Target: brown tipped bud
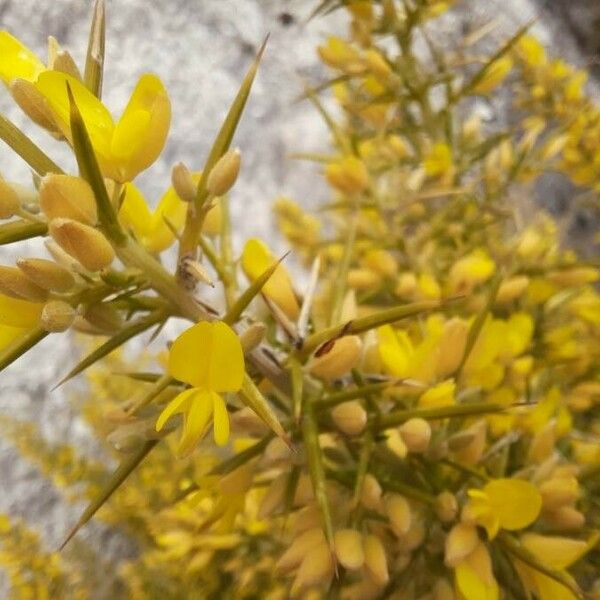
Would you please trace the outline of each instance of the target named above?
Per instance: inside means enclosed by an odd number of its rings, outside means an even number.
[[[41,324],[44,329],[49,332],[62,332],[68,329],[72,324],[76,316],[76,312],[74,308],[64,301],[57,300],[51,301],[45,304],[42,310],[41,317]]]
[[[4,180],[0,178],[0,219],[8,219],[18,212],[21,206],[20,198],[15,189]]]
[[[402,496],[397,494],[393,494],[386,497],[384,501],[385,505],[385,511],[388,517],[393,532],[399,537],[406,534],[410,528],[412,519],[410,506],[407,500]]]
[[[400,434],[409,452],[420,453],[424,453],[428,449],[431,436],[431,427],[428,422],[420,418],[412,418],[405,422],[399,429]]]
[[[443,491],[436,497],[435,506],[436,514],[440,520],[445,523],[450,522],[456,519],[458,512],[458,503],[455,495],[448,491]]]
[[[241,154],[238,148],[226,152],[214,166],[208,177],[206,186],[209,193],[214,196],[221,196],[228,192],[233,186],[238,176],[241,163]]]
[[[214,288],[214,284],[208,272],[200,262],[185,257],[181,262],[179,272],[182,279],[188,289],[195,289],[197,283],[199,282],[204,283]]]
[[[332,417],[335,424],[338,429],[347,435],[351,436],[360,434],[365,428],[367,421],[367,414],[365,410],[358,401],[354,400],[340,404],[332,409]]]
[[[445,564],[450,567],[455,567],[475,549],[479,542],[479,539],[475,525],[464,523],[458,523],[451,529],[446,538],[445,547]]]
[[[364,554],[362,537],[360,533],[353,529],[343,529],[335,532],[334,539],[335,553],[340,564],[345,568],[351,570],[355,570],[360,569],[363,565],[365,558]]]
[[[40,302],[45,300],[47,296],[47,291],[35,284],[29,279],[16,267],[0,265],[0,291],[6,295],[14,298],[27,300],[35,302]]]
[[[98,330],[108,333],[113,333],[119,330],[123,325],[123,319],[121,315],[115,307],[109,304],[100,303],[92,305],[86,308],[83,317],[94,327]]]
[[[265,324],[256,322],[249,326],[240,336],[240,341],[244,354],[248,353],[255,349],[263,340],[267,328]]]
[[[60,218],[71,219],[89,225],[95,225],[97,221],[97,208],[94,194],[88,183],[80,177],[65,175],[52,174],[44,176],[39,190],[41,207],[49,220]]]
[[[98,271],[110,265],[115,257],[113,248],[101,232],[92,227],[70,219],[57,218],[50,221],[49,233],[65,252],[75,258],[87,269],[91,271]]]
[[[365,567],[369,575],[377,585],[382,586],[386,585],[389,580],[388,564],[384,546],[380,539],[374,535],[367,535],[364,539],[364,561]]]
[[[40,287],[47,290],[61,293],[70,290],[75,283],[74,277],[68,270],[52,261],[44,259],[34,258],[29,259],[25,258],[21,258],[17,260],[17,266],[29,279]]]
[[[171,183],[176,193],[182,201],[189,202],[194,202],[197,194],[197,186],[194,182],[191,173],[187,167],[183,162],[178,162],[173,167],[171,173]]]
[[[23,79],[16,79],[11,82],[9,89],[12,96],[15,101],[27,116],[38,125],[48,130],[52,133],[58,134],[59,130],[55,123],[51,110],[46,100],[33,83]]]
[[[362,347],[362,342],[358,336],[345,336],[335,341],[332,349],[325,353],[315,358],[309,368],[311,373],[317,377],[327,380],[332,380],[342,376],[348,372],[357,365],[360,359]]]

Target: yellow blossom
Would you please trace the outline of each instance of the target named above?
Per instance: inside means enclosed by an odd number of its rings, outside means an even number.
[[[241,345],[237,336],[229,326],[222,322],[200,322],[184,332],[174,341],[169,354],[169,373],[175,378],[193,386],[179,394],[164,408],[156,423],[156,430],[160,431],[173,414],[184,413],[184,423],[178,449],[180,454],[188,453],[196,444],[203,434],[209,419],[213,417],[215,442],[219,445],[227,444],[229,436],[229,419],[225,403],[220,393],[237,391],[241,387],[244,374],[244,360]]]

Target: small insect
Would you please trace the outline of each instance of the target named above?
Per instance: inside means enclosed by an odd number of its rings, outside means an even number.
[[[286,11],[279,13],[278,18],[279,22],[284,26],[290,26],[296,23],[296,18],[290,13]]]

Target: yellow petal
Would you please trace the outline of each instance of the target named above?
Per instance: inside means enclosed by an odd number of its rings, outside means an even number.
[[[115,129],[110,148],[113,160],[115,179],[122,182],[131,181],[137,174],[150,166],[158,157],[164,146],[170,125],[171,113],[170,102],[166,91],[160,79],[154,75],[145,74],[139,80],[124,112]]]
[[[490,556],[485,544],[480,543],[476,548],[455,570],[456,582],[457,587],[466,600],[497,600],[499,597],[499,587],[493,575]]]
[[[4,350],[4,349],[10,345],[16,340],[27,333],[28,329],[24,328],[17,327],[13,327],[2,324],[0,324],[0,351]]]
[[[152,218],[145,246],[152,252],[159,252],[165,249],[171,245],[175,239],[172,231],[166,223],[167,220],[177,231],[181,230],[185,222],[188,205],[179,198],[174,189],[170,187],[161,198]]]
[[[213,412],[213,394],[193,388],[189,398],[189,409],[185,412],[183,428],[177,451],[180,456],[189,453],[195,446],[202,436]]]
[[[0,325],[6,325],[12,328],[28,328],[33,327],[38,324],[42,308],[42,304],[16,299],[0,294]]]
[[[140,190],[133,183],[127,183],[124,187],[125,195],[118,214],[120,221],[124,228],[131,231],[137,239],[141,240],[146,245],[146,240],[150,233],[152,225],[152,216],[145,199]]]
[[[222,322],[201,322],[188,329],[179,336],[172,345],[169,356],[169,371],[172,376],[200,388],[216,392],[237,391],[241,386],[244,373],[244,360],[240,340],[229,326]]]
[[[397,377],[406,377],[409,372],[412,356],[414,353],[414,348],[410,339],[405,331],[395,331],[391,325],[385,325],[377,329],[377,333],[379,341],[379,352],[381,360],[387,371],[391,374]]]
[[[588,544],[582,540],[576,540],[559,536],[547,536],[531,533],[526,533],[521,538],[521,542],[523,546],[537,557],[544,564],[554,569],[561,570],[565,569],[578,560],[589,550]]]
[[[38,76],[46,67],[38,58],[35,54],[9,33],[6,31],[0,31],[0,78],[5,84],[9,84],[13,79],[20,78],[31,82],[35,81]]]
[[[180,393],[172,400],[168,404],[163,410],[159,416],[156,423],[156,431],[160,431],[172,415],[183,412],[189,407],[190,400],[197,391],[193,387]]]
[[[225,403],[221,397],[215,393],[211,394],[213,400],[214,438],[216,444],[222,446],[226,444],[229,438],[229,418]]]
[[[87,87],[73,77],[57,71],[46,71],[41,73],[35,85],[46,99],[55,117],[55,121],[66,138],[71,140],[70,123],[70,106],[67,91],[67,82],[73,93],[74,99],[82,117],[102,170],[106,176],[113,177],[110,166],[110,144],[114,129],[114,123],[109,111]]]
[[[501,528],[509,530],[517,530],[525,528],[536,520],[540,512],[542,504],[541,494],[535,485],[527,481],[522,480],[505,478],[492,481],[484,487],[484,492],[488,496],[492,513],[499,518]]]
[[[280,264],[262,289],[265,295],[279,306],[290,319],[296,319],[299,315],[299,306],[293,289],[291,280],[287,270]],[[266,244],[254,238],[247,241],[242,254],[242,266],[249,279],[254,281],[277,260],[272,254]]]

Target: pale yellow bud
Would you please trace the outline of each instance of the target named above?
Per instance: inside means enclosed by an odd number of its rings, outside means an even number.
[[[447,579],[443,578],[439,578],[436,582],[432,590],[432,600],[457,600],[452,586]]]
[[[542,498],[543,506],[545,510],[554,511],[565,505],[572,504],[579,498],[580,493],[578,481],[575,477],[553,477],[553,478],[541,484],[539,488]]]
[[[245,494],[252,484],[254,472],[254,468],[252,464],[246,463],[246,464],[221,477],[218,484],[219,492],[223,495],[230,495]]]
[[[356,570],[361,568],[365,559],[363,548],[362,536],[359,532],[353,529],[343,529],[335,532],[334,538],[335,552],[338,560],[343,567],[350,570]]]
[[[468,441],[452,452],[456,459],[460,462],[467,465],[474,465],[478,463],[482,456],[485,449],[487,430],[487,423],[483,420],[479,420],[461,433],[468,437]]]
[[[393,532],[399,537],[407,533],[410,528],[412,519],[410,506],[407,500],[402,496],[397,494],[393,494],[388,496],[384,499],[385,511],[390,523]]]
[[[95,225],[97,221],[97,210],[95,196],[89,184],[82,178],[68,175],[50,174],[43,178],[39,189],[40,199],[40,205],[49,220],[60,218],[71,219],[89,225]]]
[[[33,83],[23,79],[16,79],[11,82],[9,87],[11,95],[15,101],[27,116],[38,125],[48,130],[53,133],[58,133],[58,129],[56,125],[50,108],[46,100]]]
[[[226,152],[217,162],[211,171],[207,179],[207,189],[210,194],[214,196],[220,196],[225,194],[232,188],[236,181],[239,173],[241,162],[241,154],[238,148]]]
[[[73,321],[72,328],[76,331],[88,335],[106,335],[106,332],[96,327],[87,321],[86,319],[79,315],[77,315]]]
[[[544,511],[544,520],[551,524],[553,526],[551,527],[564,531],[580,530],[585,524],[585,515],[574,507],[566,505],[568,506],[562,506],[556,510],[552,511]]]
[[[555,419],[552,419],[540,430],[534,435],[528,453],[528,462],[537,463],[541,463],[551,455],[554,450],[556,439],[556,435],[555,431],[556,427],[556,423]]]
[[[230,414],[230,427],[232,432],[245,435],[246,436],[263,436],[267,431],[267,427],[263,420],[249,407],[244,407]]]
[[[431,427],[428,422],[420,418],[412,418],[399,427],[399,432],[409,452],[420,453],[424,453],[428,449],[431,437]]]
[[[390,278],[395,276],[398,269],[398,265],[396,259],[389,251],[381,249],[375,249],[367,252],[362,259],[362,263],[368,268],[373,270],[383,276]]]
[[[21,206],[20,198],[15,189],[4,180],[0,178],[0,219],[8,219],[18,212]]]
[[[92,305],[86,308],[83,315],[84,318],[97,329],[107,333],[114,333],[123,327],[123,318],[117,309],[109,304],[101,303]]]
[[[417,289],[417,279],[414,273],[410,272],[405,272],[398,277],[397,284],[394,291],[395,295],[402,299],[408,299],[412,298],[415,293]]]
[[[362,345],[361,339],[357,336],[345,336],[335,341],[333,348],[326,353],[314,358],[309,367],[310,373],[317,377],[327,380],[332,380],[342,376],[348,372],[357,365],[361,357]]]
[[[459,366],[465,351],[467,339],[470,327],[467,321],[456,317],[447,321],[444,325],[442,336],[439,342],[437,354],[438,358],[436,372],[439,378],[442,379],[454,373]]]
[[[63,218],[51,220],[49,227],[49,233],[65,252],[75,258],[87,269],[91,271],[98,271],[110,265],[115,257],[113,248],[101,232],[94,228],[74,220]]]
[[[400,537],[400,545],[405,552],[411,552],[420,546],[424,541],[426,534],[425,526],[422,519],[413,517],[408,532]]]
[[[75,285],[75,280],[72,274],[68,270],[61,266],[50,260],[35,258],[21,258],[17,260],[17,267],[33,282],[40,287],[47,290],[62,293],[71,289]]]
[[[285,472],[277,476],[271,483],[261,501],[258,512],[258,518],[263,519],[269,517],[283,502],[287,485],[289,478],[289,474]]]
[[[381,283],[381,276],[378,272],[365,268],[355,268],[357,269],[352,269],[348,272],[347,281],[348,286],[357,290],[368,290],[379,287]]]
[[[444,524],[455,520],[458,514],[458,503],[455,495],[446,490],[437,495],[435,503],[435,510],[438,517]]]
[[[480,142],[481,138],[482,123],[479,115],[475,114],[468,119],[464,123],[462,129],[462,136],[465,143],[470,144],[475,144]]]
[[[344,323],[353,320],[357,317],[357,307],[356,294],[354,290],[348,290],[344,298],[341,309],[340,313],[340,317],[339,322]]]
[[[408,453],[408,449],[400,433],[397,429],[386,430],[386,445],[398,458],[402,459],[406,458]]]
[[[508,279],[501,284],[496,297],[496,304],[501,305],[507,304],[521,297],[529,285],[530,281],[529,277],[521,275],[522,276],[515,276]]]
[[[271,466],[281,463],[288,463],[291,456],[291,450],[278,436],[269,442],[269,443],[264,453],[264,461]]]
[[[387,80],[392,72],[391,68],[383,56],[378,50],[371,48],[366,51],[364,55],[364,59],[370,71],[382,80]]]
[[[0,291],[6,295],[18,299],[23,299],[35,302],[44,301],[48,295],[47,291],[35,284],[29,279],[16,267],[0,265]]]
[[[80,81],[82,80],[79,70],[74,60],[68,51],[63,50],[57,40],[52,36],[48,36],[48,68],[52,70],[61,72],[67,74]]]
[[[326,544],[326,540],[323,531],[321,527],[316,527],[308,530],[299,536],[295,538],[290,546],[277,562],[275,569],[281,573],[285,573],[291,571],[299,565],[307,554],[313,551],[315,547]]]
[[[293,505],[296,506],[301,506],[306,505],[314,499],[314,491],[313,487],[312,482],[308,474],[302,474],[299,479],[296,488]]]
[[[332,418],[337,428],[345,434],[351,436],[357,435],[364,431],[367,421],[367,414],[365,410],[357,400],[353,400],[338,405],[332,409]]]
[[[76,315],[75,309],[69,304],[63,301],[56,300],[46,303],[43,308],[40,319],[41,324],[44,329],[49,332],[62,332],[68,329],[72,324]]]
[[[257,322],[252,324],[244,331],[240,334],[240,341],[244,354],[247,354],[259,346],[263,339],[267,328],[264,323]]]
[[[56,263],[63,267],[68,271],[81,274],[82,273],[87,273],[86,269],[75,259],[65,252],[55,241],[49,238],[43,241],[46,248]]]
[[[361,503],[368,509],[378,511],[381,509],[382,489],[376,478],[368,472],[364,479],[363,486],[361,492]]]
[[[384,546],[379,537],[372,535],[366,535],[364,539],[364,565],[369,575],[377,585],[382,586],[386,585],[389,581],[388,564]]]
[[[360,193],[368,187],[369,183],[369,173],[364,163],[359,159],[353,156],[349,156],[328,164],[325,170],[325,175],[329,183],[334,187],[344,193],[351,194]]]
[[[553,272],[548,274],[547,279],[553,283],[562,287],[576,287],[596,282],[600,277],[600,273],[597,268],[589,267],[573,267],[571,268]]]
[[[323,586],[324,582],[327,586],[329,581],[332,578],[334,569],[333,559],[329,548],[324,541],[307,553],[299,567],[291,589],[291,597],[296,597],[306,589],[319,584]]]
[[[458,523],[451,529],[446,538],[445,547],[445,564],[450,567],[455,567],[471,553],[476,548],[479,543],[479,539],[476,527],[472,524],[464,523]]]
[[[171,182],[175,191],[181,200],[187,202],[194,202],[197,194],[197,186],[194,182],[191,173],[185,164],[180,161],[173,166],[171,173]]]

